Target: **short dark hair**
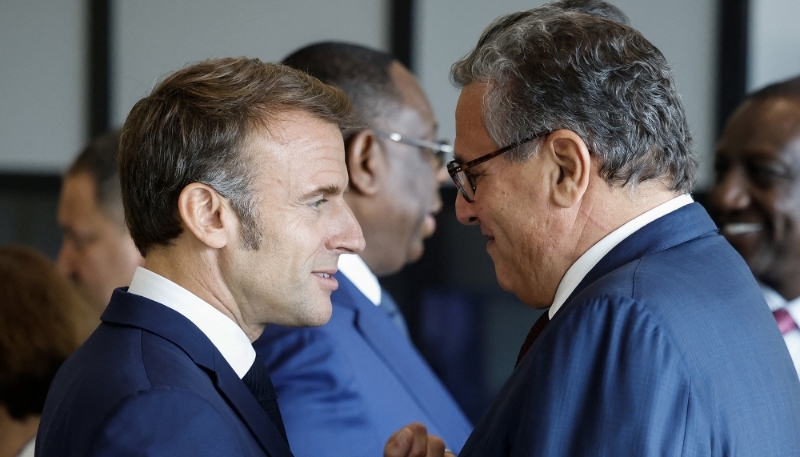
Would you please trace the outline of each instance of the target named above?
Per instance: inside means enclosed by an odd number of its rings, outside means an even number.
[[[305,72],[325,83],[342,89],[350,99],[360,120],[365,124],[373,124],[374,120],[388,116],[402,104],[402,96],[396,86],[390,72],[390,68],[395,59],[388,53],[359,45],[341,42],[320,42],[303,47],[283,59],[284,64]]]
[[[0,404],[4,405],[13,419],[21,420],[30,415],[41,415],[49,387],[59,367],[88,335],[89,306],[81,298],[68,280],[59,273],[53,263],[43,255],[30,248],[21,246],[1,246],[0,251],[0,314]]]
[[[348,99],[341,91],[287,66],[242,57],[207,60],[187,67],[170,75],[132,108],[123,128],[119,156],[120,176],[125,217],[132,239],[143,256],[153,245],[167,245],[182,233],[181,222],[177,209],[177,200],[183,188],[193,182],[205,183],[229,200],[241,223],[243,242],[247,248],[257,249],[261,241],[261,232],[257,221],[256,206],[251,190],[249,167],[243,151],[245,142],[252,132],[270,128],[284,112],[300,110],[345,129],[354,126]]]
[[[795,98],[800,97],[800,76],[795,77],[774,83],[760,89],[747,96],[747,99],[753,99],[760,100],[770,98]]]
[[[452,66],[452,80],[461,87],[477,81],[489,83],[484,100],[483,116],[487,129],[497,145],[511,144],[532,134],[565,128],[578,133],[601,162],[600,174],[611,185],[634,185],[652,179],[664,179],[671,190],[689,192],[694,186],[697,162],[691,152],[691,137],[680,98],[673,81],[670,67],[661,52],[633,28],[601,17],[564,10],[557,4],[549,4],[542,7],[500,18],[487,28],[474,50]],[[506,156],[510,160],[525,160],[536,152],[539,141],[528,147],[522,147]]]
[[[92,139],[79,154],[72,163],[65,174],[66,179],[81,173],[87,173],[92,179],[95,185],[95,199],[100,210],[122,228],[125,228],[121,197],[118,167],[116,158],[120,139],[120,130],[114,130]]]

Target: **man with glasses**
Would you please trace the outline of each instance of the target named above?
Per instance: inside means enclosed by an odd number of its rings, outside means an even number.
[[[718,232],[705,210],[690,197],[697,163],[690,150],[691,139],[680,99],[664,56],[634,29],[602,18],[563,10],[554,4],[499,18],[486,29],[476,48],[452,67],[453,79],[462,89],[456,110],[455,160],[447,166],[461,194],[456,199],[456,215],[463,224],[479,226],[502,287],[516,294],[527,306],[547,310],[532,328],[521,349],[515,369],[465,445],[459,457],[526,456],[800,456],[800,383],[773,319],[746,264]]]
[[[338,288],[331,296],[333,311],[330,323],[318,328],[268,327],[254,346],[270,370],[293,453],[298,457],[326,455],[369,456],[382,455],[384,444],[393,432],[411,422],[422,422],[431,433],[441,436],[449,448],[459,451],[472,427],[444,387],[413,346],[398,308],[379,285],[377,277],[393,274],[423,254],[423,241],[435,231],[435,215],[441,207],[438,188],[447,177],[443,160],[452,150],[451,146],[436,140],[437,122],[428,101],[412,73],[386,53],[351,44],[327,42],[304,47],[286,58],[285,63],[344,90],[352,102],[364,126],[345,135],[346,162],[350,180],[345,198],[361,226],[367,245],[362,254],[339,257]]]

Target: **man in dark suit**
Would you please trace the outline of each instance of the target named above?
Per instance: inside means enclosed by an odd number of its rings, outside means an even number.
[[[313,457],[321,455],[378,456],[391,433],[410,422],[422,422],[431,433],[441,436],[449,447],[460,451],[472,426],[409,339],[401,313],[380,286],[377,277],[391,274],[423,255],[423,242],[435,229],[434,214],[441,208],[438,185],[447,178],[442,159],[449,146],[436,141],[437,123],[428,100],[412,74],[388,54],[356,45],[328,42],[308,46],[287,57],[285,63],[346,91],[365,127],[350,133],[346,140],[346,160],[351,184],[345,199],[362,227],[367,246],[362,254],[341,256],[336,276],[340,286],[331,296],[333,307],[332,319],[324,326],[312,328],[268,327],[254,347],[268,365],[278,396],[289,439],[297,457]]]
[[[766,300],[777,322],[794,362],[796,371],[800,374],[800,275],[800,165],[800,76],[770,85],[751,94],[731,116],[717,145],[715,156],[716,181],[710,192],[711,199],[722,234],[742,256],[759,282]]]
[[[756,283],[742,259],[718,232],[708,215],[689,195],[695,180],[696,162],[690,151],[691,139],[680,100],[664,56],[634,29],[610,20],[547,6],[499,18],[487,28],[475,49],[453,66],[453,79],[462,89],[456,110],[455,160],[447,167],[460,191],[455,209],[461,223],[480,226],[500,284],[531,307],[547,310],[531,330],[514,370],[488,412],[478,423],[459,456],[800,456],[800,385],[789,356]],[[401,455],[397,440],[386,446]]]
[[[340,128],[352,126],[346,95],[300,72],[279,65],[242,58],[205,61],[172,74],[134,106],[123,128],[119,160],[123,206],[131,236],[146,262],[136,272],[129,288],[115,290],[97,331],[61,368],[48,395],[36,444],[37,456],[140,455],[291,456],[281,418],[267,370],[251,345],[268,324],[321,325],[331,317],[330,293],[337,288],[336,265],[339,254],[361,252],[364,243],[360,228],[342,197],[348,181]]]

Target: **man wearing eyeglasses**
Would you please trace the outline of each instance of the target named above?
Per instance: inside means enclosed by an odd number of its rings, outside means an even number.
[[[664,56],[634,29],[616,22],[547,6],[499,18],[486,29],[476,48],[453,66],[453,79],[462,89],[456,110],[455,160],[447,166],[460,192],[455,204],[459,221],[480,227],[500,285],[518,296],[527,306],[547,310],[531,331],[519,354],[516,367],[461,451],[460,457],[603,456],[800,456],[800,384],[774,321],[746,264],[720,234],[704,209],[690,198],[697,163],[690,150],[691,139],[681,102]]]
[[[372,457],[382,455],[385,441],[397,430],[412,422],[422,422],[430,433],[441,436],[450,449],[459,451],[472,427],[445,388],[412,345],[402,317],[390,297],[382,290],[377,277],[394,273],[423,254],[423,241],[435,231],[435,215],[442,206],[437,188],[447,178],[443,159],[453,148],[436,140],[437,124],[428,100],[412,74],[386,53],[351,44],[317,43],[294,52],[284,62],[345,91],[364,125],[345,136],[346,158],[350,182],[345,198],[361,226],[367,246],[361,255],[340,256],[337,278],[340,288],[332,293],[333,314],[328,324],[317,328],[268,327],[254,346],[269,367],[293,453],[298,457],[327,455]]]

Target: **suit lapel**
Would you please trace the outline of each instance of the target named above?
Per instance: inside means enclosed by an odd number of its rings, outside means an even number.
[[[597,263],[583,279],[568,298],[566,304],[593,282],[612,271],[634,260],[639,259],[648,254],[665,250],[700,237],[715,235],[717,231],[717,227],[700,204],[696,203],[691,203],[657,219],[633,233],[616,246]]]
[[[426,394],[440,391],[434,386],[426,386],[432,377],[417,375],[422,370],[430,370],[421,361],[421,357],[384,311],[378,308],[358,290],[356,286],[341,273],[337,273],[336,277],[340,285],[336,293],[341,295],[335,298],[335,305],[351,309],[355,315],[353,324],[358,332],[402,384],[409,395],[416,400],[417,406],[424,411],[430,420],[434,421],[438,416],[435,412],[443,412],[452,410],[444,400],[444,395]]]
[[[180,348],[200,367],[209,374],[219,393],[224,397],[246,425],[266,453],[272,457],[291,457],[292,453],[275,426],[249,390],[236,374],[221,354],[200,329],[179,313],[154,301],[128,293],[125,289],[116,289],[112,302],[100,318],[105,322],[138,327],[160,336],[171,342]]]

